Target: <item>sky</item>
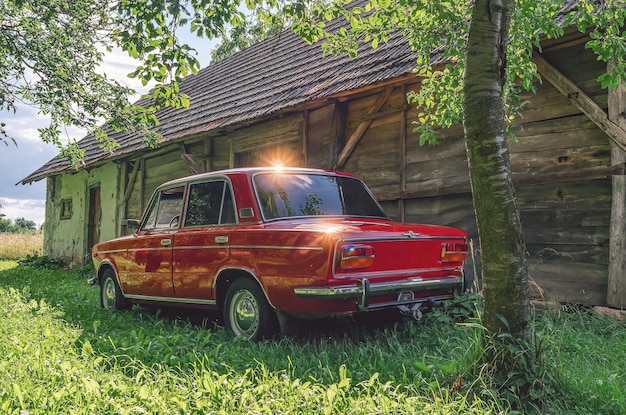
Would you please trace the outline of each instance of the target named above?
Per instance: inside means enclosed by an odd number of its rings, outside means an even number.
[[[58,150],[53,145],[44,143],[40,140],[37,129],[48,125],[48,120],[35,109],[25,106],[20,106],[16,113],[5,111],[0,112],[0,121],[6,124],[5,129],[8,135],[16,140],[17,146],[10,141],[6,143],[0,142],[0,208],[0,214],[4,214],[9,219],[23,218],[33,221],[39,226],[44,222],[45,213],[46,179],[31,184],[23,185],[18,183],[58,154]],[[114,51],[105,58],[100,70],[109,77],[117,80],[141,92],[146,91],[137,80],[131,79],[125,76],[135,68],[132,60],[121,51]],[[216,42],[198,38],[192,35],[182,36],[181,40],[195,48],[198,52],[197,57],[203,67],[209,63],[210,57],[210,51]],[[85,134],[78,130],[68,130],[70,138],[81,139]]]

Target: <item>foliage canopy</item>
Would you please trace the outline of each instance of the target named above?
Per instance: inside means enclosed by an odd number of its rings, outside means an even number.
[[[77,166],[84,156],[74,139],[65,144],[61,133],[69,126],[79,127],[94,135],[102,144],[103,151],[113,151],[118,144],[106,134],[112,131],[140,131],[148,145],[155,146],[160,138],[152,130],[158,123],[154,111],[165,106],[184,107],[189,105],[188,98],[178,89],[178,80],[199,70],[196,51],[181,41],[180,34],[186,31],[209,38],[221,37],[223,41],[212,57],[218,59],[278,30],[286,22],[309,43],[325,39],[324,48],[327,53],[357,53],[358,45],[366,43],[375,48],[387,40],[393,31],[401,30],[419,55],[416,65],[418,75],[426,76],[423,89],[410,97],[422,110],[420,115],[422,143],[437,141],[434,126],[447,126],[460,122],[462,77],[468,25],[472,10],[472,1],[382,0],[359,1],[356,7],[349,0],[323,1],[289,0],[269,0],[260,2],[235,0],[187,0],[171,2],[163,0],[80,0],[69,2],[62,0],[7,0],[0,5],[0,111],[15,112],[22,105],[33,106],[50,119],[50,125],[39,130],[42,141],[53,143]],[[520,82],[507,82],[505,90],[511,122],[523,103],[517,101],[519,89],[532,90],[536,69],[530,58],[541,36],[556,37],[562,35],[564,26],[573,24],[581,31],[591,30],[589,46],[603,61],[616,60],[616,70],[599,78],[604,87],[615,86],[617,77],[625,77],[626,44],[623,27],[626,12],[620,1],[609,0],[599,3],[589,0],[581,0],[564,19],[559,13],[564,3],[558,0],[521,0],[516,2],[507,54],[507,79]],[[99,71],[104,55],[117,47],[139,62],[130,76],[155,86],[139,106],[128,102],[135,92]],[[430,58],[435,51],[442,52],[449,63],[435,72],[430,65]],[[339,17],[346,19],[345,27],[331,33],[326,30],[328,21]],[[2,122],[0,126],[0,140],[7,142],[12,139],[7,136]],[[245,8],[258,16],[252,23],[245,18]],[[102,127],[105,120],[108,130]]]

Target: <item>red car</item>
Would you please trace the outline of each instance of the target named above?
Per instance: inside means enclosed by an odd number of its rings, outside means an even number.
[[[93,249],[93,260],[96,271],[95,283],[99,284],[101,305],[105,308],[119,310],[130,309],[133,303],[188,306],[222,311],[225,326],[239,336],[255,340],[273,335],[282,324],[295,318],[315,318],[331,315],[356,313],[392,307],[417,315],[422,304],[452,298],[455,292],[462,292],[465,286],[463,264],[467,254],[467,234],[462,230],[439,226],[395,223],[389,219],[363,182],[349,174],[309,169],[243,168],[200,174],[167,182],[156,190],[141,221],[128,221],[137,227],[132,235],[97,244]]]

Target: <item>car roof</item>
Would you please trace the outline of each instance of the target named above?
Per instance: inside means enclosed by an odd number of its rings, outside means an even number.
[[[320,174],[338,176],[349,177],[353,178],[356,177],[348,173],[320,169],[291,167],[244,167],[240,168],[236,168],[219,170],[187,176],[168,181],[158,186],[159,188],[164,187],[169,187],[173,185],[185,183],[191,181],[199,181],[199,180],[225,176],[240,175],[252,176],[261,173],[275,172],[314,174]]]

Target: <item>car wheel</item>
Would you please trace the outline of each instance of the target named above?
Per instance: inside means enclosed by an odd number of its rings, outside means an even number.
[[[229,329],[237,336],[251,340],[256,341],[273,336],[276,331],[276,314],[267,301],[261,288],[256,282],[246,278],[239,278],[231,284],[226,293],[224,308],[224,320],[225,326]]]
[[[100,301],[103,308],[110,310],[131,310],[132,305],[123,295],[116,278],[114,270],[110,269],[105,270],[102,276],[100,287]]]

